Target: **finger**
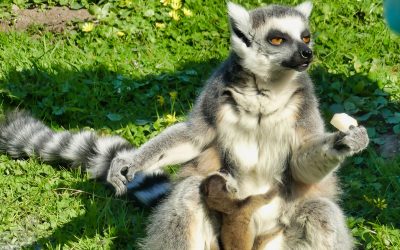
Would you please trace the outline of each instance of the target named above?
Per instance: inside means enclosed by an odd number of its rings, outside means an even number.
[[[134,167],[130,166],[128,169],[126,176],[126,177],[129,182],[132,181],[136,172]]]
[[[119,189],[120,190],[122,187],[122,190],[126,190],[126,185],[127,181],[125,177],[117,170],[117,171],[114,170],[109,172],[107,178],[107,182],[108,182],[115,188],[117,193],[120,193]]]
[[[126,185],[119,179],[121,178],[115,177],[113,178],[112,179],[111,185],[112,184],[114,186],[116,195],[119,196],[123,195],[125,194],[127,190]]]

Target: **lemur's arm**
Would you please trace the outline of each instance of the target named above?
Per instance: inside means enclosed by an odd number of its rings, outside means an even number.
[[[204,147],[214,140],[215,132],[210,128],[202,127],[190,121],[176,124],[166,129],[160,134],[147,142],[138,149],[132,152],[128,155],[122,155],[115,158],[112,163],[106,180],[115,187],[117,196],[126,193],[126,185],[127,181],[131,181],[137,171],[154,171],[164,166],[169,165],[182,163],[190,160],[198,156]]]
[[[322,180],[327,175],[333,171],[345,158],[361,151],[367,147],[369,141],[366,129],[361,126],[352,128],[346,133],[339,132],[333,133],[325,133],[321,135],[317,135],[312,137],[306,141],[296,150],[293,153],[291,161],[291,171],[295,180],[308,184],[316,183]]]
[[[242,209],[244,209],[243,213],[246,214],[252,215],[258,208],[271,202],[272,199],[277,196],[278,192],[278,188],[275,188],[271,190],[264,194],[253,195],[246,198],[241,201],[242,205]]]

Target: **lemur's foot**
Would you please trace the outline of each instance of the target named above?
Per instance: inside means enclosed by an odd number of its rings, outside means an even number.
[[[355,127],[353,126],[351,127],[350,127],[349,131],[345,133],[341,132],[338,133],[334,143],[333,148],[339,152],[341,154],[348,156],[348,155],[352,155],[359,152],[363,150],[368,146],[369,140],[366,128],[362,126]]]

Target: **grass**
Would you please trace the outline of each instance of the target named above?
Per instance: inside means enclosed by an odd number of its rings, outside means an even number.
[[[229,36],[225,4],[221,1],[186,0],[178,11],[181,20],[175,21],[168,14],[172,8],[157,1],[131,0],[95,1],[22,1],[15,1],[20,7],[55,5],[68,5],[75,8],[88,7],[98,20],[90,31],[83,23],[75,23],[75,29],[61,33],[47,32],[44,26],[33,26],[25,31],[0,33],[0,115],[8,108],[20,107],[28,110],[55,129],[94,129],[104,134],[119,134],[138,146],[176,121],[184,119],[201,87],[212,71],[229,53]],[[354,116],[367,127],[373,142],[367,151],[348,160],[340,170],[343,193],[342,205],[348,217],[348,223],[361,249],[400,249],[400,156],[390,159],[383,159],[377,149],[383,142],[381,134],[400,134],[399,102],[400,98],[400,38],[389,31],[384,24],[382,2],[369,0],[359,2],[347,0],[326,1],[315,0],[312,21],[317,59],[309,71],[316,84],[322,110],[327,122],[334,112],[344,111]],[[116,198],[104,184],[91,181],[78,169],[70,170],[56,168],[40,163],[37,159],[13,160],[3,154],[0,158],[0,234],[0,248],[23,247],[29,249],[134,249],[138,238],[142,236],[148,210],[139,208],[127,198]],[[13,18],[9,11],[11,0],[1,3],[4,18]],[[263,1],[237,1],[249,8],[259,6]],[[185,16],[182,8],[191,9],[193,16]],[[300,1],[275,1],[294,5]]]

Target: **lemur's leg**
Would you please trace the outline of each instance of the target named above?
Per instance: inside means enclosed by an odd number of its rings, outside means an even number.
[[[345,218],[340,208],[335,203],[328,199],[324,198],[317,199],[307,200],[295,206],[293,212],[284,228],[282,241],[285,246],[281,249],[312,250],[348,250],[353,248],[353,240],[345,222]],[[265,249],[268,249],[272,247],[273,242],[269,242]]]
[[[149,224],[146,231],[146,238],[141,241],[141,249],[146,250],[174,250],[178,249],[193,250],[199,250],[218,249],[217,232],[220,230],[215,228],[216,220],[210,219],[212,217],[204,205],[200,193],[200,183],[204,177],[197,176],[193,176],[185,179],[175,186],[172,192],[153,212],[149,219]]]
[[[164,166],[169,165],[182,163],[191,160],[200,154],[202,149],[214,139],[215,133],[209,130],[199,131],[199,126],[187,122],[183,123],[179,123],[166,129],[159,135],[150,140],[135,151],[130,151],[119,155],[113,160],[106,180],[115,187],[117,196],[126,192],[126,183],[133,179],[135,172],[140,171],[154,171]]]
[[[352,127],[347,133],[337,132],[336,133],[319,135],[310,139],[293,152],[293,155],[291,161],[291,170],[294,178],[298,181],[309,184],[316,183],[323,179],[327,175],[335,169],[345,158],[361,151],[367,147],[369,141],[366,129],[361,126],[359,127]]]

